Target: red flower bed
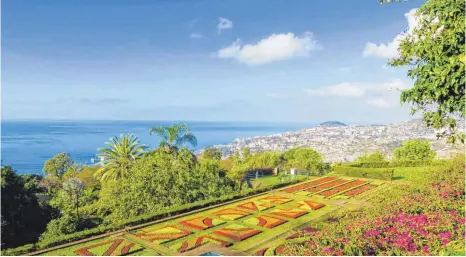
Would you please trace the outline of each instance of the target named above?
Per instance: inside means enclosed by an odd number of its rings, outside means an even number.
[[[367,184],[362,186],[348,191],[343,194],[344,195],[349,197],[353,197],[360,194],[370,190],[378,186],[375,186],[377,185]]]
[[[75,252],[77,254],[81,256],[93,256],[95,255],[88,250],[90,249],[102,246],[108,244],[112,243],[112,245],[107,249],[103,255],[104,256],[110,256],[115,250],[124,240],[122,239],[114,239],[116,240],[111,240],[103,242],[77,249]]]
[[[214,234],[222,236],[231,239],[235,241],[241,241],[248,238],[260,233],[262,232],[259,230],[254,229],[245,227],[225,227],[213,232]]]
[[[344,191],[353,187],[359,186],[365,183],[367,183],[367,181],[361,180],[357,180],[350,182],[325,191],[318,194],[326,197],[334,195],[342,191]]]
[[[348,182],[348,180],[341,179],[337,179],[327,183],[316,186],[313,187],[305,190],[306,191],[313,193],[315,193],[323,190],[326,189],[343,184]]]
[[[284,192],[291,193],[313,186],[328,182],[337,179],[334,177],[327,177],[319,179],[313,181],[301,184],[296,186],[290,187],[286,189],[283,190]]]

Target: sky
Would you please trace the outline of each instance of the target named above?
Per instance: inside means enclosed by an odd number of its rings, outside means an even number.
[[[407,68],[386,67],[387,60],[398,55],[398,43],[417,24],[413,11],[425,2],[414,0],[380,5],[378,0],[355,0],[351,1],[331,0],[200,0],[196,1],[180,0],[66,0],[2,0],[2,119],[145,120],[297,122],[319,122],[336,119],[350,124],[389,123],[412,119],[409,105],[400,105],[398,90],[411,87],[413,83],[406,75]]]

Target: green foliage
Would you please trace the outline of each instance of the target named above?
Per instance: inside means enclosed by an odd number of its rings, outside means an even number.
[[[385,156],[385,155],[378,150],[370,154],[366,153],[365,153],[353,161],[356,162],[364,162],[368,163],[373,162],[386,162],[387,160]]]
[[[452,142],[458,139],[464,143],[465,135],[456,131],[456,118],[464,118],[466,113],[465,106],[465,36],[465,6],[463,0],[429,0],[417,10],[416,15],[419,20],[419,26],[412,31],[405,39],[400,42],[400,57],[390,60],[389,64],[393,66],[409,66],[408,76],[414,80],[414,87],[401,91],[401,102],[413,104],[412,113],[422,112],[424,122],[435,129],[447,129],[437,136],[446,137]]]
[[[39,204],[35,195],[36,188],[27,185],[22,177],[16,174],[11,166],[1,166],[1,238],[2,236],[1,244],[2,248],[16,247],[16,246],[36,241],[40,233],[44,231],[46,225],[50,218],[47,212],[43,210]]]
[[[353,177],[357,177],[368,178],[386,180],[392,180],[394,172],[394,168],[357,168],[341,166],[339,167],[334,167],[334,172],[335,172],[342,175]]]
[[[435,159],[436,152],[431,149],[430,141],[424,140],[414,139],[416,140],[410,140],[403,142],[402,147],[398,148],[393,151],[393,159],[395,162],[406,161],[427,161]]]
[[[47,176],[51,176],[60,177],[73,167],[73,161],[67,153],[60,153],[45,162],[43,169],[43,171]]]
[[[220,151],[215,148],[211,147],[212,148],[208,148],[203,152],[202,157],[204,159],[208,159],[221,160],[222,154]]]
[[[137,159],[141,157],[144,152],[146,147],[139,144],[138,138],[132,135],[121,135],[120,138],[115,137],[110,140],[112,141],[106,143],[107,147],[98,149],[99,152],[101,152],[100,156],[105,158],[105,165],[94,175],[102,181],[115,180],[126,177],[129,175],[128,173],[132,165]]]
[[[320,174],[323,169],[323,156],[316,151],[310,148],[296,148],[287,151],[283,153],[283,158],[285,163],[284,168],[291,168],[304,169],[310,171],[311,174]]]
[[[35,250],[39,250],[74,241],[93,236],[125,228],[129,226],[133,226],[173,216],[179,214],[219,204],[225,202],[260,193],[287,186],[298,181],[290,181],[292,182],[279,183],[253,190],[239,192],[234,192],[220,196],[216,198],[202,200],[191,203],[175,206],[168,208],[159,209],[151,213],[130,217],[132,218],[118,220],[111,224],[101,226],[70,234],[62,235],[58,235],[54,237],[41,238],[40,242],[33,246],[23,246],[19,248],[11,249],[8,253],[19,253],[23,254]],[[6,255],[5,250],[1,253]]]
[[[100,213],[111,213],[104,218],[105,223],[112,223],[122,219],[126,219],[135,216],[148,213],[152,213],[162,209],[206,199],[215,198],[228,193],[232,192],[231,182],[228,179],[221,176],[220,162],[212,160],[206,160],[199,164],[193,154],[184,147],[177,155],[172,154],[160,148],[149,155],[136,161],[131,169],[130,176],[121,179],[110,183],[103,185],[100,195],[99,203]]]
[[[177,122],[170,126],[160,126],[151,128],[149,133],[151,135],[155,134],[159,136],[160,140],[159,148],[164,148],[170,152],[176,152],[182,145],[189,144],[193,146],[197,146],[197,138],[190,131],[190,127],[185,123],[181,122]]]

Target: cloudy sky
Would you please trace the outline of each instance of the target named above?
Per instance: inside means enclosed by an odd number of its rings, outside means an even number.
[[[415,26],[414,10],[424,2],[415,0],[382,5],[376,0],[343,1],[339,0],[224,0],[175,1],[109,0],[50,0],[46,1],[2,0],[2,117],[6,119],[89,119],[144,120],[318,122],[328,120],[338,120],[350,123],[385,123],[410,119],[409,106],[400,106],[399,92],[390,88],[409,88],[413,84],[406,76],[406,68],[386,68],[387,59],[397,56],[398,41]]]

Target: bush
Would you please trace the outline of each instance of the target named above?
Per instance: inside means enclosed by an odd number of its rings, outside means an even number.
[[[339,167],[334,167],[334,171],[342,175],[354,177],[370,178],[375,179],[388,180],[392,180],[393,175],[394,173],[394,169],[390,168],[376,168],[378,169],[370,168],[358,168],[341,166]]]

